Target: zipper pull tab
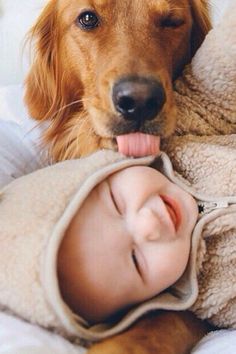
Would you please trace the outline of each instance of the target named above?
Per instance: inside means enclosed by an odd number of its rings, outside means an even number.
[[[216,202],[215,203],[215,209],[226,208],[229,206],[229,203],[225,201],[218,201]]]
[[[216,209],[218,209],[227,208],[229,205],[229,203],[225,201],[207,202],[203,201],[199,201],[198,204],[198,206],[199,214],[202,215],[205,213],[208,213]]]

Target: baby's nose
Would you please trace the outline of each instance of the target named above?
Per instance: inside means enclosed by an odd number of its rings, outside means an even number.
[[[157,241],[160,237],[160,227],[158,215],[151,209],[148,208],[144,208],[137,214],[136,223],[134,235],[135,240],[138,244],[140,242]]]

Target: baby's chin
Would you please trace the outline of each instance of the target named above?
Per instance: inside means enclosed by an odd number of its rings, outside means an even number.
[[[90,325],[95,325],[103,323],[112,323],[117,322],[123,317],[133,308],[139,305],[142,302],[138,302],[140,303],[125,305],[121,307],[123,308],[118,308],[116,307],[112,309],[107,309],[101,310],[101,306],[98,306],[98,308],[93,310],[86,313],[82,316],[88,323]]]
[[[190,197],[189,214],[189,220],[191,232],[192,232],[197,222],[199,213],[198,210],[198,206],[196,201],[191,195]]]

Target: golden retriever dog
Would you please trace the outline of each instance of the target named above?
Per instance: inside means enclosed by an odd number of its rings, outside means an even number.
[[[26,80],[26,91],[25,100],[31,116],[40,122],[47,122],[47,127],[44,131],[42,143],[48,148],[52,158],[57,161],[83,156],[102,148],[117,149],[127,155],[140,156],[158,152],[160,137],[168,137],[174,131],[176,110],[173,95],[172,83],[192,57],[201,44],[205,36],[211,27],[209,17],[207,0],[50,0],[30,33],[30,38],[34,41],[35,47],[33,63]],[[166,312],[150,314],[124,333],[93,346],[90,350],[90,354],[179,354],[188,353],[196,343],[209,329],[206,324],[200,321],[188,312]]]
[[[35,45],[35,54],[31,69],[26,80],[26,92],[25,99],[31,117],[39,121],[49,121],[43,136],[43,142],[49,149],[52,158],[57,161],[83,156],[102,148],[117,149],[127,155],[140,156],[158,152],[159,146],[159,137],[168,137],[175,129],[175,103],[173,98],[172,83],[199,47],[210,27],[207,0],[50,0],[30,33]]]

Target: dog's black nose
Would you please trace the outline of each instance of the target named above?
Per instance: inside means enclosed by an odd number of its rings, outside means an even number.
[[[143,77],[129,77],[119,80],[114,86],[112,95],[113,103],[117,111],[122,114],[123,117],[128,120],[135,120],[140,121],[151,120],[155,118],[162,108],[166,101],[166,97],[164,88],[160,82],[156,80]]]

